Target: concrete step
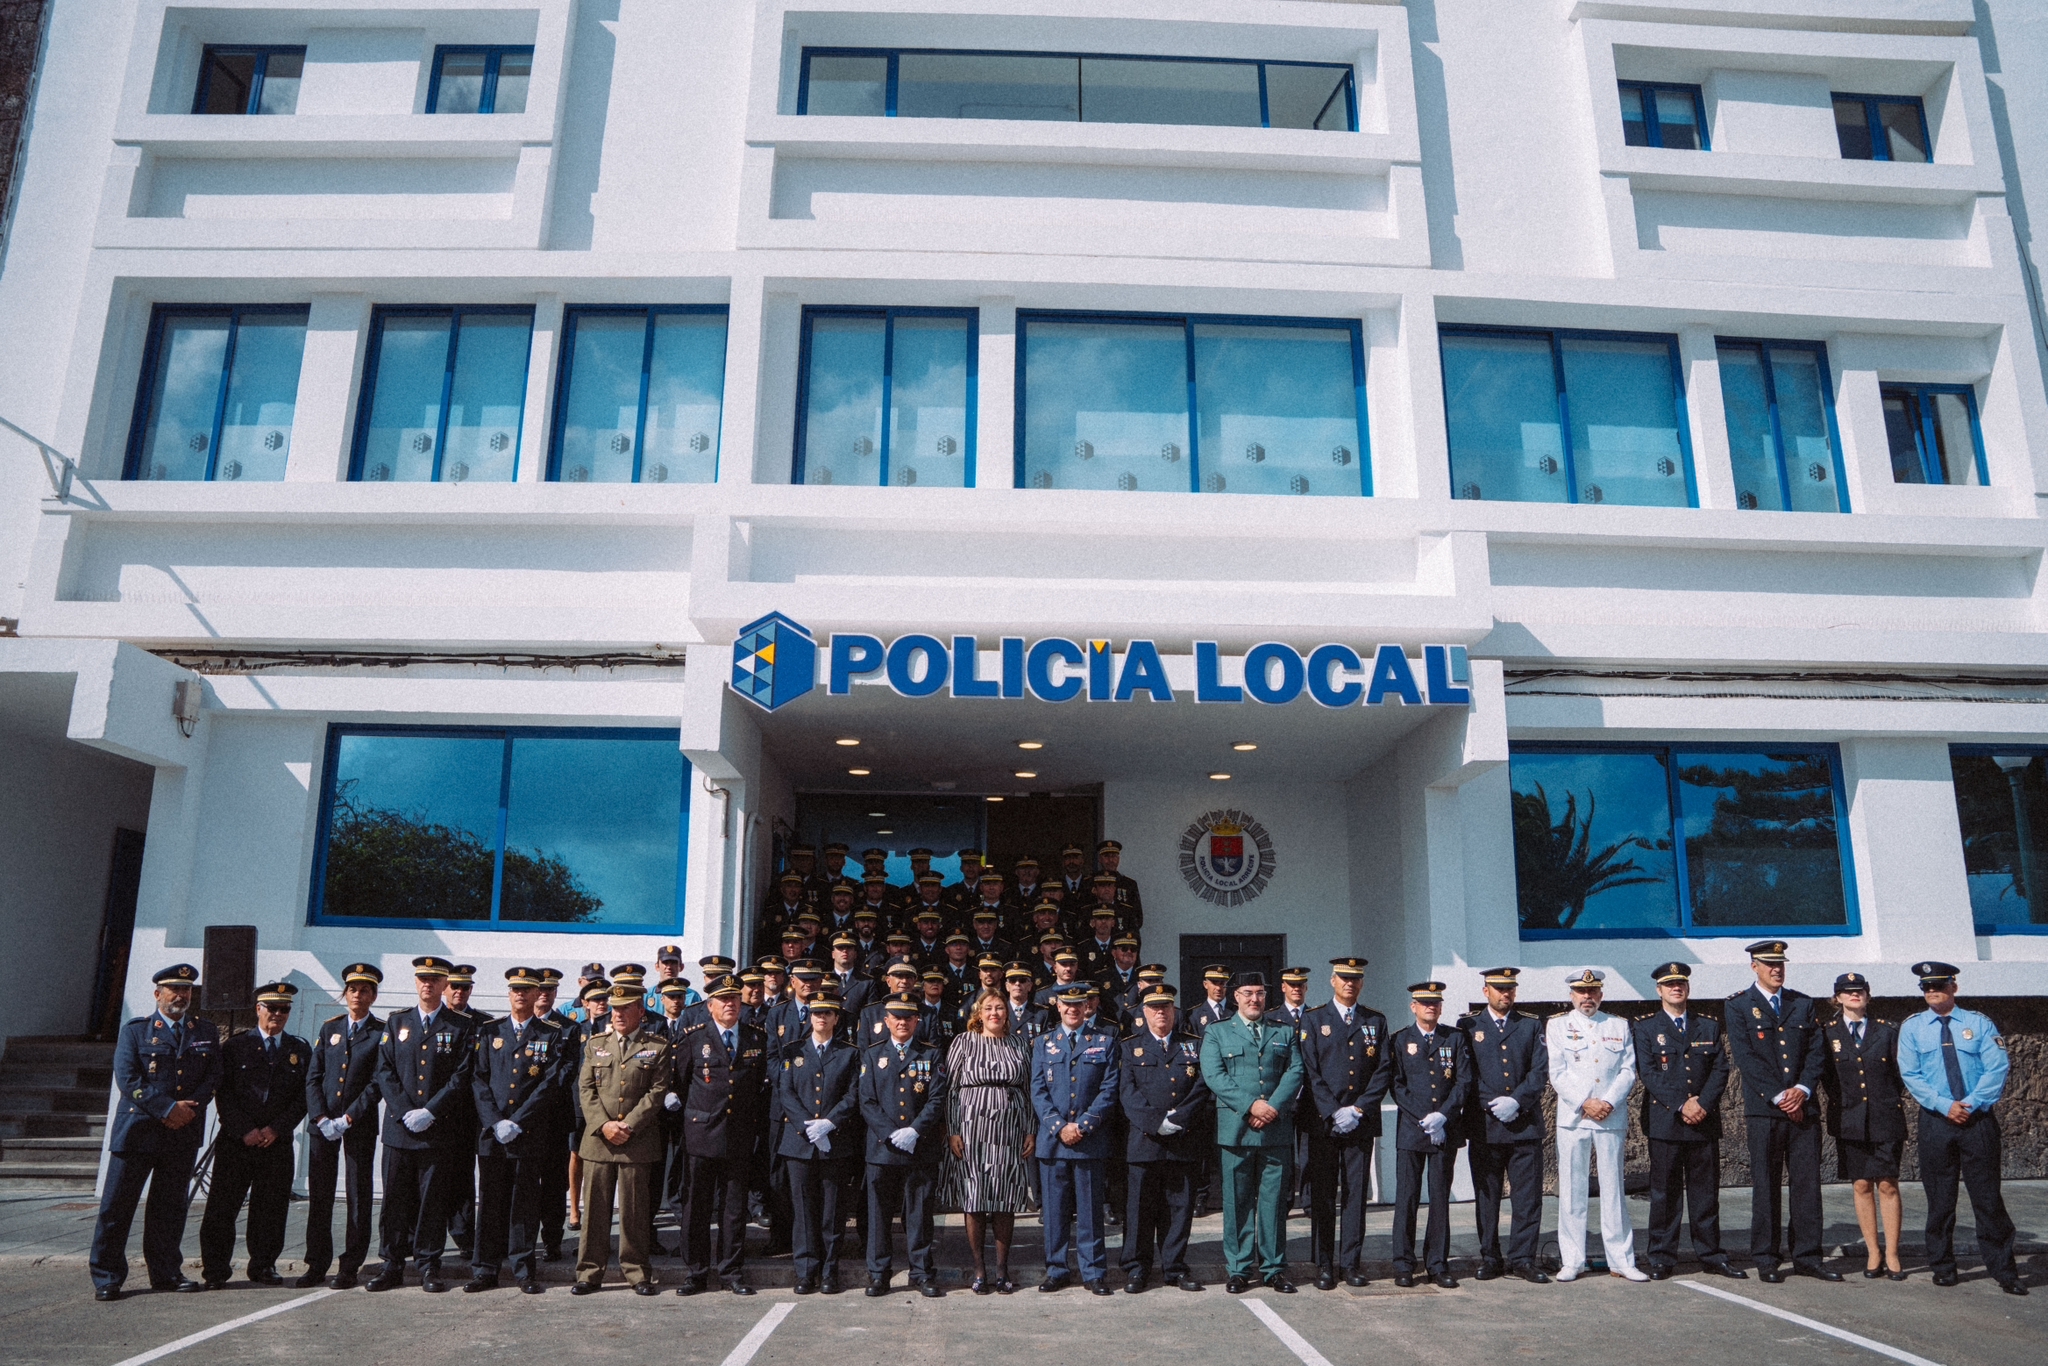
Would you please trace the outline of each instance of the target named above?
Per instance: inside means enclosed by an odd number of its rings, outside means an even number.
[[[10,1143],[21,1138],[58,1138],[90,1136],[96,1144],[103,1139],[106,1128],[106,1114],[104,1105],[95,1113],[7,1110],[0,1099],[0,1138]]]
[[[0,1092],[0,1113],[34,1113],[39,1112],[80,1114],[104,1111],[108,1103],[107,1088],[43,1087],[12,1087]]]
[[[96,1160],[101,1146],[100,1140],[90,1136],[72,1137],[21,1137],[7,1140],[0,1162],[46,1163],[51,1162]]]
[[[12,1036],[5,1040],[4,1057],[8,1063],[29,1063],[58,1066],[97,1066],[111,1067],[115,1046],[112,1041],[102,1042],[78,1039],[74,1036]]]
[[[112,1065],[64,1065],[44,1063],[22,1063],[9,1061],[0,1064],[0,1099],[15,1089],[93,1089],[104,1091],[112,1085],[113,1071]]]
[[[0,1189],[12,1189],[19,1183],[65,1182],[64,1189],[76,1188],[68,1183],[82,1182],[88,1189],[97,1181],[98,1161],[86,1162],[17,1163],[10,1154],[7,1160],[0,1161]]]

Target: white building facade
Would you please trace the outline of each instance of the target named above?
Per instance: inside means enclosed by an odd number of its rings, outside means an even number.
[[[260,974],[331,994],[344,963],[437,953],[499,970],[740,951],[791,842],[885,847],[989,847],[1000,863],[1110,836],[1144,891],[1146,960],[1307,962],[1360,953],[1381,1007],[1424,976],[1476,1000],[1481,968],[1521,963],[1539,1000],[1588,962],[1626,999],[1678,957],[1708,994],[1742,986],[1751,939],[1790,939],[1794,985],[1819,993],[1850,968],[1903,995],[1916,958],[1947,958],[1977,996],[2038,992],[2048,910],[2048,640],[2040,632],[2048,417],[2021,177],[2041,157],[2043,24],[2014,6],[1955,0],[1438,0],[1405,4],[1302,0],[446,0],[125,0],[54,11],[0,287],[0,415],[44,445],[0,433],[0,707],[17,877],[0,916],[40,969],[0,1032],[71,1033],[97,965],[103,997],[141,1008],[151,968],[197,957],[208,925],[255,926]],[[125,875],[135,923],[125,963],[94,944],[122,925]],[[104,852],[117,829],[147,832],[137,871]]]

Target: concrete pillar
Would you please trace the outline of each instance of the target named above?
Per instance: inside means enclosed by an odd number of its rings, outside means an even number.
[[[359,390],[360,374],[372,306],[366,294],[315,294],[310,301],[307,333],[296,400],[291,445],[287,457],[285,480],[295,482],[334,482],[347,480],[354,421],[354,399]]]
[[[1942,738],[1850,740],[1841,745],[1863,939],[1860,947],[1872,965],[1873,985],[1880,994],[1915,994],[1905,966],[1922,957],[1948,958],[1975,942],[1948,746]]]
[[[552,438],[552,418],[564,317],[564,300],[560,294],[537,295],[521,430],[518,462],[515,478],[520,484],[545,482]]]
[[[1015,484],[1015,447],[1017,338],[1015,297],[983,297],[979,302],[976,416],[977,425],[975,486],[983,488],[1009,488]]]

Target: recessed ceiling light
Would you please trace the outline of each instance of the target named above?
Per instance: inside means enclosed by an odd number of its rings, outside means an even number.
[[[871,771],[869,768],[849,768],[848,773],[852,776],[869,776]]]
[[[1032,779],[1038,776],[1035,771],[1023,770],[1014,772],[1014,776],[1020,779]]]
[[[1240,741],[1232,744],[1231,749],[1237,752],[1248,752],[1255,751],[1258,747],[1257,743],[1246,741]]]
[[[879,836],[893,835],[895,832],[891,829],[877,829],[874,833]]]
[[[886,818],[886,812],[882,811],[872,811],[866,814],[871,818]]]
[[[844,747],[851,747],[858,746],[861,742],[858,738],[850,737],[842,737],[835,740],[836,745]]]
[[[1213,772],[1207,775],[1212,780],[1220,781],[1230,779],[1231,774],[1223,772]]]
[[[1024,750],[1033,751],[1044,748],[1043,742],[1031,740],[1017,742],[1017,747]]]
[[[1002,796],[993,795],[985,797],[985,801],[992,803],[1002,802],[1004,799]]]

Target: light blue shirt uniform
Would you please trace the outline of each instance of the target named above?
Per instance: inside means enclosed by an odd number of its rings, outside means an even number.
[[[2005,1042],[1990,1017],[1958,1005],[1948,1015],[1949,1031],[1965,1094],[1960,1097],[1974,1114],[1981,1113],[2000,1099],[2008,1072],[2009,1060]],[[1909,1017],[1899,1028],[1898,1064],[1905,1086],[1922,1108],[1946,1116],[1955,1098],[1944,1060],[1941,1017],[1929,1009]]]

